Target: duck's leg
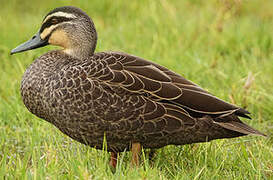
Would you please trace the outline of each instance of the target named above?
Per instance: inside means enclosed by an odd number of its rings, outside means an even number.
[[[109,165],[113,168],[115,169],[117,164],[117,153],[113,152],[111,152],[111,155]]]
[[[132,143],[132,150],[131,148],[132,152],[132,164],[136,166],[139,166],[139,155],[141,150],[141,146],[140,143],[134,142],[136,143]]]

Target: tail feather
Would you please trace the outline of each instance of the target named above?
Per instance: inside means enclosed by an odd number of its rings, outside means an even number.
[[[231,121],[227,122],[214,122],[221,126],[227,129],[239,132],[247,135],[249,134],[253,134],[261,136],[265,136],[266,138],[266,135],[251,127],[247,125],[240,121]]]
[[[214,119],[214,122],[222,127],[227,129],[230,130],[238,132],[246,135],[251,134],[259,135],[262,136],[266,136],[266,135],[251,127],[241,121],[236,114],[237,110],[235,113],[231,112],[226,114],[224,114]]]

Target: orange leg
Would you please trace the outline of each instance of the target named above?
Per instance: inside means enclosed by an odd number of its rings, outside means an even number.
[[[140,143],[132,143],[132,164],[136,166],[139,166],[139,155],[141,150],[141,146]]]
[[[111,152],[111,156],[110,161],[109,163],[111,167],[116,168],[117,162],[117,153],[113,152]]]

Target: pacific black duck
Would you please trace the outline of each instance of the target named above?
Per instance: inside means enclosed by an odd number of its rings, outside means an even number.
[[[209,141],[215,139],[236,137],[250,134],[265,135],[242,122],[238,117],[250,118],[247,110],[225,102],[217,98],[190,81],[162,66],[135,56],[119,52],[104,52],[94,53],[97,40],[97,33],[93,22],[88,15],[78,8],[68,6],[57,8],[48,13],[43,20],[40,30],[28,41],[12,50],[12,54],[38,48],[50,44],[60,46],[64,50],[56,50],[48,52],[35,60],[26,71],[21,82],[21,93],[23,101],[28,110],[37,116],[53,124],[62,132],[77,141],[95,148],[102,149],[105,136],[107,143],[107,150],[111,152],[111,164],[115,166],[117,153],[132,148],[133,154],[133,162],[138,164],[138,154],[141,148],[159,148],[170,144],[179,145]]]

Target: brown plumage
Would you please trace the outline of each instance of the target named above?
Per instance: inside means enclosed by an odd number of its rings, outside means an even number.
[[[57,50],[48,52],[34,61],[24,74],[21,86],[21,93],[25,106],[35,115],[53,124],[65,134],[77,141],[96,148],[101,149],[103,145],[103,140],[106,136],[107,144],[107,150],[116,153],[129,149],[132,143],[138,143],[144,148],[159,148],[171,144],[179,145],[209,141],[215,139],[236,137],[250,134],[265,135],[243,123],[238,117],[249,118],[249,112],[244,109],[220,100],[190,81],[162,66],[135,56],[119,52],[106,52],[94,53],[97,37],[96,31],[92,20],[83,12],[79,9],[74,7],[60,7],[50,12],[45,18],[41,29],[33,38],[36,44],[31,40],[13,50],[12,53],[20,52],[50,44],[62,46],[65,50]]]

